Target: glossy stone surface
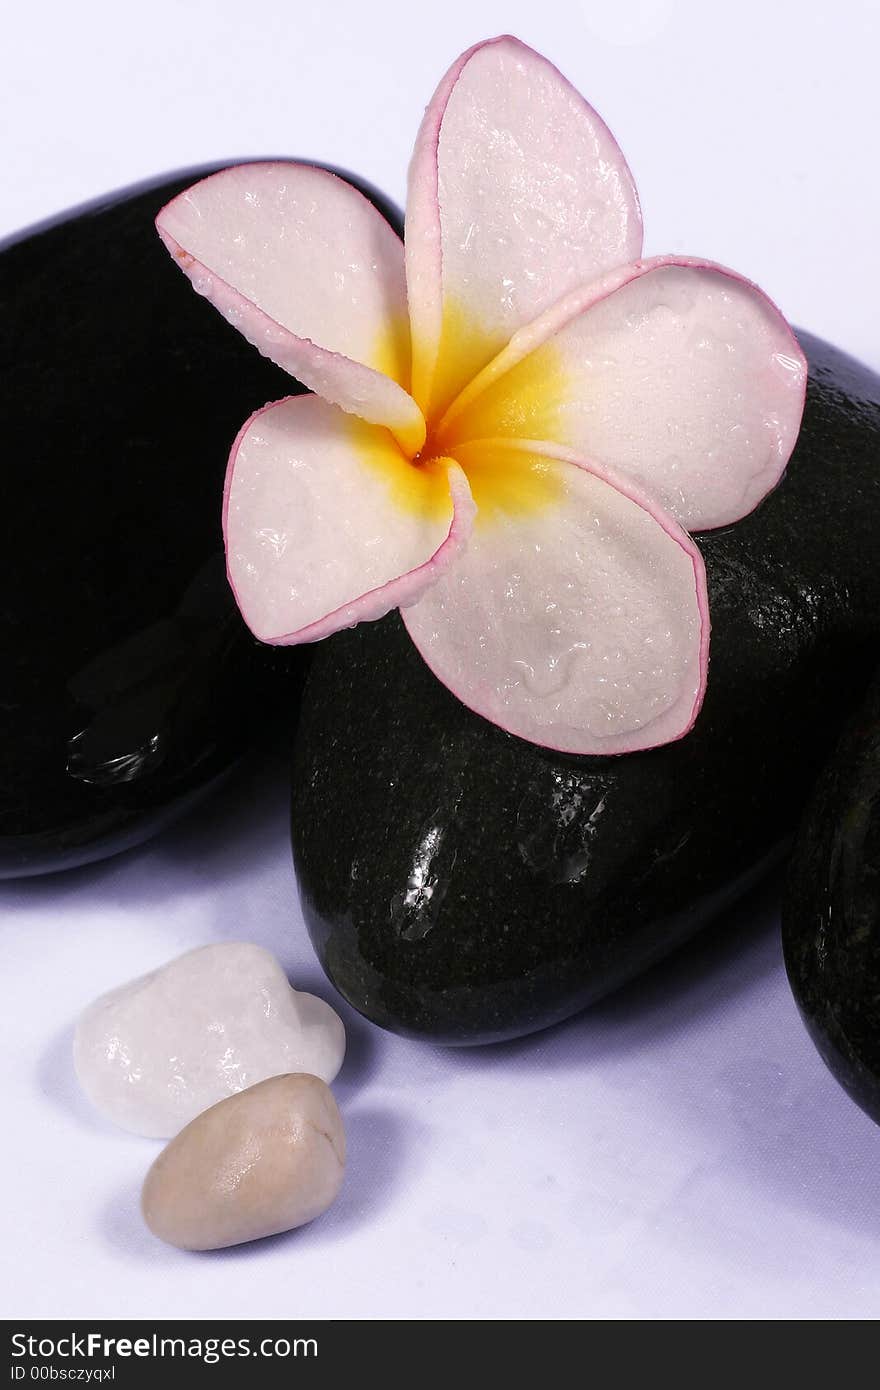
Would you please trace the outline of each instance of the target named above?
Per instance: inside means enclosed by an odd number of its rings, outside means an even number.
[[[372,1020],[406,1034],[453,1042],[491,1041],[529,1032],[579,1010],[667,953],[743,892],[780,853],[844,716],[866,683],[880,640],[880,575],[876,547],[880,516],[880,378],[834,349],[804,333],[812,373],[803,433],[782,485],[751,516],[735,526],[698,537],[707,564],[713,629],[708,694],[695,730],[680,743],[615,759],[565,757],[516,740],[470,713],[434,679],[415,652],[397,615],[334,637],[319,647],[309,679],[294,762],[293,850],[304,913],[319,956],[342,995]]]
[[[297,388],[288,376],[262,358],[198,296],[171,263],[152,222],[166,200],[208,170],[192,170],[113,197],[24,234],[0,250],[0,403],[5,455],[2,516],[4,577],[0,627],[0,876],[38,873],[92,860],[142,840],[191,803],[267,724],[271,710],[296,704],[307,654],[259,648],[238,615],[226,582],[220,521],[223,480],[230,443],[252,410]]]
[[[186,1250],[217,1249],[293,1229],[314,1219],[328,1209],[341,1188],[345,1167],[345,1136],[341,1117],[330,1089],[314,1075],[278,1075],[225,1099],[198,1116],[167,1145],[147,1173],[142,1194],[142,1210],[148,1229],[165,1242]]]
[[[854,719],[822,775],[801,824],[791,864],[783,910],[783,937],[788,974],[801,1014],[824,1061],[857,1103],[880,1124],[880,682],[877,678],[862,709]]]
[[[345,1026],[330,1005],[313,995],[294,990],[272,953],[252,943],[230,942],[190,950],[156,970],[120,986],[97,999],[78,1020],[74,1041],[74,1062],[79,1082],[92,1104],[111,1121],[132,1132],[151,1137],[171,1137],[204,1110],[228,1096],[278,1073],[307,1072],[329,1083],[339,1072],[345,1052]]]

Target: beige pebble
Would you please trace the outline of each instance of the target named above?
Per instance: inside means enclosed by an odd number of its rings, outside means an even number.
[[[196,1117],[163,1149],[146,1176],[142,1196],[143,1217],[151,1232],[170,1245],[189,1250],[217,1249],[289,1230],[313,1220],[330,1206],[342,1186],[345,1162],[345,1137],[341,1116],[329,1087],[321,1079],[304,1073],[275,1076],[224,1099]]]

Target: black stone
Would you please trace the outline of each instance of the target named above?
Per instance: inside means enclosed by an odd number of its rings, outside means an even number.
[[[803,432],[783,483],[748,519],[698,538],[707,563],[713,629],[709,691],[696,727],[684,741],[656,750],[607,759],[563,756],[512,738],[468,711],[427,671],[396,616],[335,636],[319,648],[309,677],[294,762],[293,850],[306,922],[326,971],[346,998],[373,1021],[406,1034],[450,1042],[492,1041],[530,1032],[579,1010],[671,950],[737,897],[781,854],[836,730],[866,684],[880,637],[880,378],[812,336],[801,335],[812,366]]]
[[[226,459],[233,437],[252,410],[295,389],[289,377],[266,361],[195,294],[160,243],[152,221],[167,199],[210,170],[200,168],[119,194],[23,234],[0,249],[0,408],[4,448],[2,503],[3,590],[0,611],[0,876],[45,872],[98,858],[144,839],[217,780],[269,719],[299,699],[305,656],[258,647],[240,620],[225,579],[219,516]],[[376,193],[358,183],[397,226],[400,219]]]
[[[880,681],[879,677],[822,775],[801,824],[791,864],[783,909],[783,937],[788,975],[800,1012],[825,1063],[858,1104],[880,1123]]]

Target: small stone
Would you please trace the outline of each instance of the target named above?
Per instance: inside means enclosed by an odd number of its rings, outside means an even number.
[[[342,1186],[345,1163],[345,1136],[341,1117],[329,1087],[316,1076],[300,1074],[273,1077],[225,1099],[198,1116],[165,1147],[148,1172],[142,1192],[142,1212],[148,1228],[162,1241],[185,1250],[218,1249],[286,1231],[308,1223],[329,1208]]]
[[[337,1075],[345,1053],[345,1032],[341,1019],[327,1003],[312,995],[292,989],[277,960],[267,950],[249,943],[229,943],[194,949],[163,966],[100,997],[82,1014],[74,1038],[74,1063],[81,1087],[98,1110],[122,1128],[147,1137],[170,1137],[214,1103],[281,1073],[307,1072],[329,1083]]]

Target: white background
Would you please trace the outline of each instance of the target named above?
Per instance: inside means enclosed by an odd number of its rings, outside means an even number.
[[[146,848],[84,871],[3,888],[5,1132],[0,1157],[5,1209],[0,1313],[7,1316],[412,1317],[863,1317],[880,1314],[880,1133],[835,1086],[802,1030],[781,969],[774,884],[672,962],[591,1013],[530,1041],[464,1053],[395,1040],[350,1015],[350,1055],[336,1088],[350,1131],[350,1179],[336,1209],[309,1229],[241,1250],[197,1258],[162,1247],[140,1227],[136,1193],[156,1146],[109,1129],[79,1100],[69,1066],[71,1021],[95,994],[201,942],[249,938],[276,949],[295,980],[332,996],[304,936],[288,859],[284,775],[268,767],[246,770],[208,807]],[[151,0],[149,7],[101,3],[10,6],[4,13],[4,81],[0,89],[5,175],[0,192],[0,234],[144,176],[209,160],[280,153],[348,165],[402,201],[410,146],[423,106],[449,62],[476,39],[510,29],[554,59],[612,126],[642,191],[648,253],[683,250],[727,263],[762,283],[790,317],[880,368],[877,277],[880,8],[874,0],[602,3],[445,0],[437,5],[331,0],[313,5],[267,0]]]

